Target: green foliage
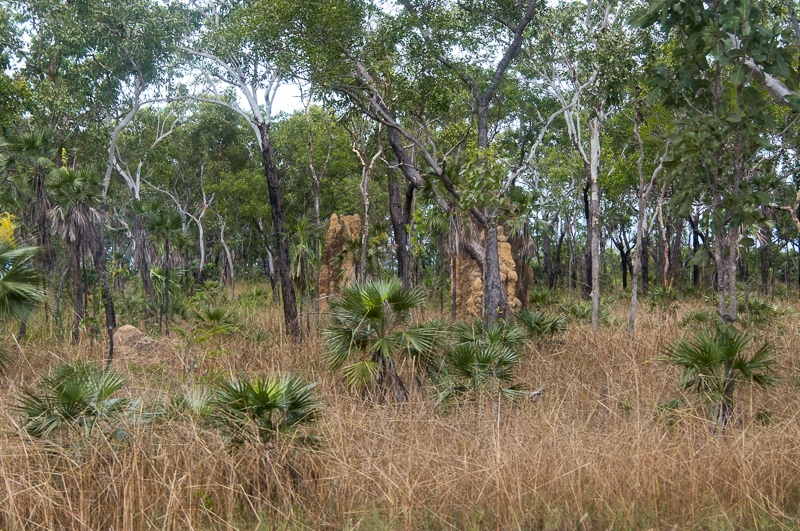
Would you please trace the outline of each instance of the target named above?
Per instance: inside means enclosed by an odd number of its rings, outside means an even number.
[[[562,315],[556,316],[551,316],[545,313],[526,309],[519,312],[516,316],[517,321],[524,327],[530,336],[537,339],[562,333],[567,330],[566,317]]]
[[[522,393],[522,386],[515,382],[517,370],[521,361],[520,351],[528,338],[525,330],[513,323],[498,322],[485,325],[480,319],[469,325],[458,322],[453,325],[456,340],[454,348],[447,350],[443,358],[440,369],[434,374],[438,381],[439,390],[437,400],[441,405],[455,399],[474,397],[487,393],[491,395],[499,393],[509,399]]]
[[[31,264],[33,257],[38,253],[38,248],[32,247],[24,247],[16,248],[9,242],[0,242],[0,318],[14,317],[23,321],[27,320],[33,308],[43,300],[44,296],[41,289],[41,277]]]
[[[670,286],[658,286],[650,288],[648,293],[647,300],[651,308],[663,311],[667,311],[675,308],[676,304],[681,298],[680,293],[675,289]]]
[[[773,368],[775,361],[772,345],[764,344],[751,354],[746,353],[752,340],[748,334],[737,331],[729,324],[719,323],[713,336],[706,332],[701,332],[692,340],[680,340],[671,346],[658,360],[682,369],[680,384],[681,388],[695,393],[709,404],[720,429],[724,429],[733,413],[734,388],[737,382],[749,383],[762,387],[772,386],[775,382]]]
[[[321,406],[314,391],[316,383],[308,384],[298,377],[269,377],[262,379],[257,376],[250,379],[242,378],[218,384],[214,390],[214,397],[210,402],[211,412],[210,417],[214,425],[218,426],[234,446],[250,441],[267,446],[275,442],[277,436],[286,436],[302,442],[313,442],[314,438],[301,436],[300,429],[313,425]],[[209,407],[204,405],[194,408],[202,413]]]
[[[371,390],[377,386],[401,399],[405,394],[403,382],[396,373],[395,362],[406,357],[418,364],[428,364],[442,348],[441,342],[447,335],[445,324],[435,322],[413,326],[409,324],[412,310],[421,306],[426,301],[426,294],[421,288],[407,288],[396,278],[386,279],[353,284],[343,288],[341,296],[333,297],[329,303],[331,321],[324,331],[323,336],[327,351],[326,357],[331,370],[336,371],[342,370],[349,387],[363,391]]]
[[[91,437],[96,427],[104,425],[106,432],[116,429],[125,417],[138,408],[138,402],[123,396],[113,397],[124,385],[125,379],[110,369],[100,368],[95,362],[72,362],[57,366],[46,376],[42,378],[36,390],[26,389],[18,399],[15,408],[22,416],[26,431],[32,436],[46,438],[55,432],[75,428],[79,429],[83,437]]]
[[[569,303],[561,307],[562,311],[570,317],[573,321],[582,322],[591,322],[592,310],[590,301],[582,301],[577,303]],[[612,315],[608,306],[601,303],[599,311],[600,322],[606,325],[617,326],[618,320]]]
[[[747,326],[764,327],[774,324],[785,312],[778,307],[777,305],[759,297],[751,297],[747,303],[743,300],[738,300],[738,312],[743,316]]]
[[[691,327],[698,325],[703,325],[704,328],[708,329],[709,324],[717,322],[720,318],[718,310],[712,309],[701,309],[697,310],[688,310],[679,321],[679,325],[684,328]]]

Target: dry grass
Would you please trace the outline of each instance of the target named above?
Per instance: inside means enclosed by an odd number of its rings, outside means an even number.
[[[794,375],[799,345],[795,318],[788,317],[770,333],[778,348],[781,382],[769,391],[739,389],[737,420],[724,436],[713,435],[699,416],[687,416],[673,425],[656,416],[657,405],[677,395],[677,372],[650,360],[682,332],[673,314],[641,311],[638,340],[629,343],[624,327],[604,327],[597,342],[591,340],[587,326],[575,326],[559,341],[531,348],[521,378],[532,388],[546,387],[538,400],[470,402],[441,413],[420,397],[402,407],[370,405],[349,394],[323,367],[319,334],[296,346],[280,334],[280,313],[272,308],[242,310],[247,327],[223,345],[228,352],[202,361],[196,372],[187,376],[167,339],[149,366],[117,360],[117,367],[129,376],[128,390],[152,403],[162,402],[187,383],[230,373],[295,372],[317,381],[326,408],[317,427],[325,441],[316,452],[277,447],[266,458],[254,449],[229,452],[218,434],[187,419],[171,417],[151,426],[132,426],[126,440],[96,437],[86,443],[38,441],[22,435],[17,414],[8,407],[18,390],[59,359],[101,356],[101,346],[87,344],[77,349],[41,341],[24,344],[0,391],[0,528],[5,529],[257,529],[504,529],[796,529],[800,521],[800,427],[797,422],[798,398]],[[286,461],[300,471],[302,482],[289,478]],[[766,425],[758,421],[762,409],[770,412],[772,421]],[[614,313],[624,319],[626,308],[621,304]]]

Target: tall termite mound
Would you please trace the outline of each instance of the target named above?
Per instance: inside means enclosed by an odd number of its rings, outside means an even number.
[[[321,258],[320,282],[319,291],[322,300],[337,293],[342,285],[347,285],[355,280],[357,268],[357,257],[355,251],[355,245],[360,241],[361,233],[361,220],[359,214],[338,216],[335,212],[331,217]]]
[[[483,296],[483,282],[482,273],[478,263],[474,260],[463,249],[456,255],[455,270],[451,274],[451,282],[455,282],[456,288],[455,303],[457,317],[464,319],[473,319],[482,316]],[[501,281],[506,291],[508,298],[508,308],[511,313],[516,312],[522,308],[522,301],[517,297],[518,289],[518,273],[512,248],[502,226],[498,228],[498,247]],[[455,273],[455,279],[452,278],[453,273]],[[482,234],[479,240],[483,240]],[[526,264],[520,264],[527,268]]]

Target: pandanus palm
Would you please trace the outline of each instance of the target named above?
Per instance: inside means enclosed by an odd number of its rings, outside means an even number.
[[[163,243],[164,249],[163,265],[165,274],[164,283],[164,299],[163,306],[160,313],[164,317],[166,334],[169,335],[169,310],[170,301],[169,297],[170,277],[170,271],[174,266],[172,245],[174,238],[178,235],[181,228],[181,220],[179,215],[162,207],[156,207],[150,209],[145,219],[145,226],[150,235],[150,237],[158,243]]]
[[[46,182],[48,173],[53,165],[53,159],[56,154],[50,133],[40,130],[10,135],[6,138],[4,147],[8,153],[7,165],[14,167],[17,175],[23,179],[22,185],[30,191],[27,210],[27,217],[33,220],[38,244],[41,249],[41,255],[46,269],[50,268],[54,262],[55,257],[51,242],[47,218],[51,205],[47,193]]]
[[[398,403],[406,400],[407,394],[404,382],[397,373],[396,362],[405,358],[424,363],[432,360],[446,335],[446,328],[438,322],[409,327],[411,310],[422,305],[427,297],[422,289],[405,287],[397,278],[354,284],[343,288],[341,296],[334,297],[328,305],[333,319],[324,332],[324,337],[329,365],[332,370],[343,370],[346,382],[352,387],[361,390],[378,390],[382,396],[393,396]]]
[[[49,213],[54,231],[63,237],[70,254],[70,264],[73,274],[73,287],[74,321],[72,338],[75,343],[80,339],[80,325],[85,313],[83,302],[84,284],[81,272],[82,257],[91,250],[98,236],[98,225],[104,222],[104,216],[99,208],[102,194],[102,175],[89,171],[60,168],[51,172],[48,186],[52,194],[54,205]]]

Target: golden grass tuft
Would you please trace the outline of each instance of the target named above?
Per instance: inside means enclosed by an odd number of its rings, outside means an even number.
[[[281,335],[281,313],[273,307],[242,310],[245,328],[222,341],[226,353],[204,360],[193,374],[185,374],[175,336],[162,340],[149,365],[116,360],[115,366],[129,377],[128,392],[145,397],[147,405],[164,402],[181,387],[231,374],[297,373],[316,381],[325,409],[317,426],[325,441],[316,451],[298,450],[289,444],[278,445],[266,455],[252,447],[230,452],[219,434],[188,418],[170,415],[153,425],[130,425],[128,437],[41,441],[26,437],[11,406],[19,390],[60,359],[101,358],[103,346],[87,343],[75,348],[44,341],[23,344],[0,392],[0,529],[97,529],[101,530],[182,529],[438,529],[566,530],[571,529],[796,529],[800,524],[800,427],[797,422],[798,394],[794,378],[799,341],[793,316],[760,338],[774,341],[779,355],[780,383],[770,390],[738,389],[736,420],[724,435],[714,435],[697,410],[670,422],[656,415],[658,405],[678,395],[676,370],[651,361],[670,342],[686,332],[675,324],[689,306],[683,303],[677,312],[641,311],[637,339],[630,343],[624,326],[602,328],[597,342],[591,339],[588,325],[574,325],[563,337],[531,348],[520,377],[531,389],[546,387],[540,398],[510,402],[488,398],[439,411],[420,395],[404,406],[372,405],[353,395],[325,369],[320,335],[317,331],[298,345]],[[625,304],[613,311],[625,323]]]

